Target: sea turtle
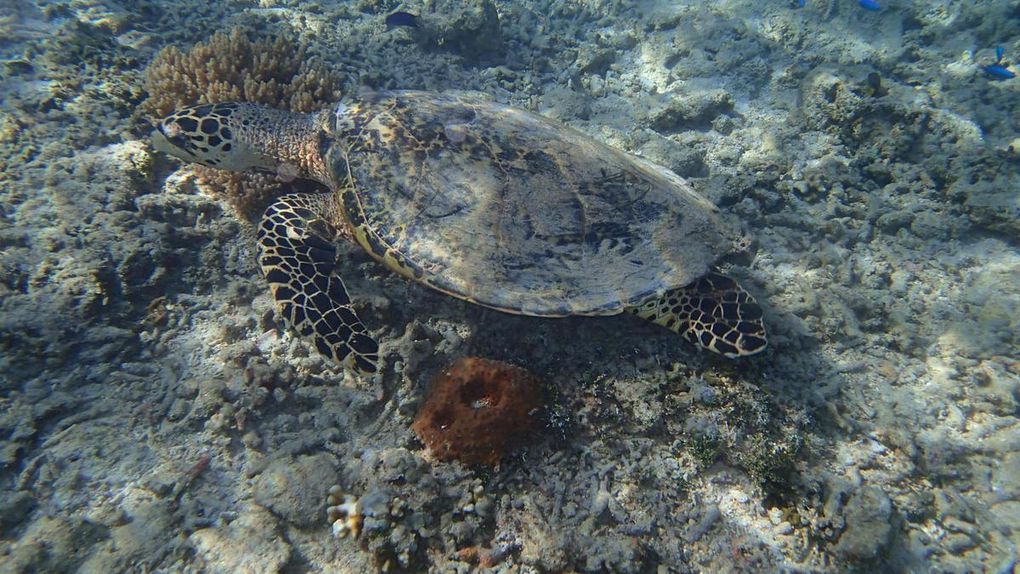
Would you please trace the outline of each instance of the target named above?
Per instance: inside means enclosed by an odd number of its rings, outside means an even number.
[[[364,374],[378,371],[379,348],[357,315],[341,279],[336,274],[337,238],[352,239],[382,264],[405,277],[464,300],[509,313],[545,317],[613,315],[628,311],[675,331],[694,344],[729,357],[753,355],[767,347],[761,308],[736,282],[711,270],[711,265],[734,246],[738,235],[720,221],[717,208],[671,171],[611,147],[548,118],[475,95],[413,91],[378,92],[310,114],[291,113],[244,103],[207,104],[179,110],[161,121],[153,135],[155,148],[185,160],[224,170],[258,169],[320,181],[330,192],[284,195],[267,208],[258,231],[258,260],[284,320],[325,355]]]

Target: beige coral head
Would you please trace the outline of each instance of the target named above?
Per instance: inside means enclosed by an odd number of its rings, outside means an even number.
[[[332,526],[333,534],[339,538],[343,538],[350,535],[356,539],[360,534],[364,519],[362,504],[358,498],[348,494],[331,493],[328,500],[327,517]]]
[[[174,112],[161,121],[153,134],[153,148],[184,160],[227,171],[244,171],[255,169],[277,173],[286,180],[302,177],[323,181],[325,171],[317,148],[318,114],[303,114],[271,109],[253,104],[230,102],[189,107]]]

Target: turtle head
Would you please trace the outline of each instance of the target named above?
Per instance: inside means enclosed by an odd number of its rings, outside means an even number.
[[[153,145],[156,149],[184,160],[216,168],[234,171],[243,171],[251,168],[266,167],[263,156],[248,139],[253,113],[259,109],[249,104],[229,103],[220,103],[185,108],[174,112],[161,121],[153,135]]]
[[[309,150],[316,149],[317,140],[314,115],[294,113],[267,108],[253,104],[233,102],[201,105],[178,110],[161,120],[153,134],[153,147],[183,160],[223,170],[242,171],[253,169],[274,172],[291,178],[302,177],[322,180],[321,158]]]

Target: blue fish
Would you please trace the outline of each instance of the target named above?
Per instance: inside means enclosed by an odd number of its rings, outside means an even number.
[[[999,63],[988,65],[981,68],[992,80],[1004,80],[1016,77],[1016,73],[1012,72],[1003,65]]]
[[[876,0],[859,0],[859,5],[864,9],[870,11],[881,11],[881,4]]]
[[[386,18],[385,22],[388,30],[401,26],[410,27],[418,27],[417,16],[416,16],[407,12],[399,11],[391,14]]]
[[[1008,69],[1002,62],[1006,50],[1000,45],[995,48],[996,60],[992,65],[981,66],[981,70],[985,72],[992,80],[1005,80],[1015,78],[1016,74]]]

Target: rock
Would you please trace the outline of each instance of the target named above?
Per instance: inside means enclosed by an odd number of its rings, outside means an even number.
[[[800,110],[803,121],[813,129],[820,129],[833,125],[846,125],[861,114],[864,103],[861,97],[854,92],[850,84],[833,69],[823,65],[808,73],[801,83],[799,93]]]
[[[1020,199],[1006,178],[1002,178],[969,186],[959,185],[967,190],[963,193],[965,209],[971,221],[980,226],[1006,233],[1020,233]]]
[[[677,132],[693,129],[705,130],[712,126],[713,121],[719,116],[731,112],[735,105],[732,96],[724,90],[708,90],[694,93],[677,95],[669,99],[664,107],[652,113],[649,119],[652,128],[661,132]]]
[[[162,555],[164,546],[177,544],[172,538],[168,538],[165,533],[174,529],[174,513],[169,499],[160,499],[147,490],[133,488],[125,490],[122,504],[97,509],[93,514],[93,520],[110,528],[109,537],[79,568],[79,572],[87,574],[100,574],[129,571],[153,557]]]
[[[610,67],[615,61],[618,55],[618,51],[608,48],[604,48],[587,45],[582,45],[579,49],[574,65],[576,72],[574,79],[578,81],[583,74],[591,74],[604,76]]]
[[[886,543],[890,533],[891,501],[881,488],[869,485],[863,487],[849,498],[844,511],[846,529],[840,537],[835,550],[844,557],[853,560],[865,560],[873,558]]]
[[[929,210],[923,210],[913,216],[910,226],[911,232],[918,237],[922,239],[931,241],[936,240],[945,240],[951,235],[950,223],[947,217]]]
[[[81,565],[98,544],[109,535],[107,529],[82,519],[59,516],[53,518],[45,517],[33,522],[22,537],[8,548],[0,569],[4,572],[75,572],[82,571]]]
[[[570,121],[578,119],[588,120],[591,114],[591,98],[586,94],[561,85],[549,90],[543,97],[539,108],[541,113],[562,121]]]
[[[22,491],[17,491],[12,494],[4,493],[0,498],[0,534],[8,536],[7,530],[20,524],[26,519],[37,504],[34,498],[26,492]]]
[[[499,17],[495,5],[489,0],[472,0],[466,1],[436,0],[427,4],[419,14],[417,30],[418,40],[427,47],[455,51],[467,59],[476,59],[488,53],[495,52],[502,46]]]
[[[289,522],[302,527],[309,527],[324,522],[324,512],[322,501],[330,486],[336,482],[337,463],[333,457],[327,454],[303,455],[295,458],[286,457],[275,460],[255,479],[254,500]]]
[[[1000,527],[1004,527],[1013,532],[1020,532],[1020,502],[1011,500],[992,505],[990,508],[991,513],[996,517]]]
[[[279,572],[290,559],[291,547],[277,531],[277,520],[268,510],[252,504],[237,519],[226,525],[198,530],[189,537],[189,541],[194,545],[197,557],[206,563],[203,571],[210,573],[227,573],[242,572],[254,574]]]
[[[706,151],[696,142],[688,142],[680,143],[664,137],[653,137],[640,148],[639,155],[668,168],[682,177],[687,178],[707,177],[708,170],[704,160]]]
[[[1005,455],[993,471],[992,476],[992,486],[995,491],[1001,493],[1005,497],[1015,497],[1020,491],[1020,453],[1014,452],[1010,452]],[[1017,522],[1020,522],[1020,515],[1017,515]]]

